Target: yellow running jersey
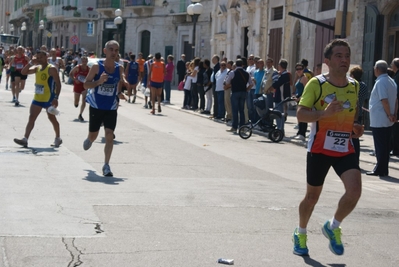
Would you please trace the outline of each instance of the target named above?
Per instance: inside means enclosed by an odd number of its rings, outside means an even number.
[[[311,123],[311,130],[308,145],[308,152],[325,154],[326,155],[339,157],[354,153],[354,149],[351,138],[357,105],[358,97],[358,82],[351,78],[348,78],[348,84],[343,87],[338,87],[331,84],[324,75],[320,75],[311,79],[306,85],[302,96],[299,105],[317,110],[324,110],[331,101],[335,98],[343,103],[344,110],[335,114],[331,117],[323,118],[316,122]]]
[[[48,64],[44,69],[38,68],[36,69],[35,78],[36,83],[35,84],[35,89],[34,100],[40,102],[49,102],[53,99],[54,95],[55,83],[53,78],[49,74],[49,69],[51,66],[51,64]]]

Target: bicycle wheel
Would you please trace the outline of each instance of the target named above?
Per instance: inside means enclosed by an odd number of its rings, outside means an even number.
[[[252,133],[252,129],[251,127],[247,125],[244,125],[240,127],[238,132],[240,137],[244,139],[247,139],[251,137]]]
[[[281,130],[277,129],[273,129],[273,130],[269,132],[268,136],[271,141],[275,142],[279,142],[283,139],[284,135],[284,134]]]

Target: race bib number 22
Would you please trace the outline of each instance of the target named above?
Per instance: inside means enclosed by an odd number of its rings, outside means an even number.
[[[348,146],[350,137],[350,133],[346,132],[339,132],[328,130],[326,134],[324,145],[324,149],[339,152],[344,153],[349,151]]]

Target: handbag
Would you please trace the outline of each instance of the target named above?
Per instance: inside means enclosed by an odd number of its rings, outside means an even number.
[[[178,86],[178,90],[184,90],[184,83],[185,82],[181,81]]]

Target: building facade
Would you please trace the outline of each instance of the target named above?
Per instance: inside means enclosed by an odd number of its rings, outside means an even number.
[[[323,61],[323,48],[332,39],[343,34],[288,14],[296,14],[340,29],[343,21],[337,12],[347,10],[347,20],[348,29],[344,37],[353,46],[352,63],[362,66],[365,71],[364,79],[367,84],[373,84],[373,65],[376,60],[383,59],[389,62],[399,54],[399,2],[395,0],[382,0],[378,1],[366,0],[308,0],[199,0],[204,7],[196,25],[195,37],[192,17],[187,14],[187,6],[192,3],[189,0],[17,0],[12,2],[8,0],[0,0],[0,5],[3,10],[0,19],[4,32],[9,32],[10,24],[14,26],[14,34],[22,34],[25,45],[36,47],[42,44],[53,47],[57,45],[75,49],[84,48],[100,55],[106,41],[113,39],[120,40],[121,52],[142,53],[146,56],[160,51],[163,56],[171,54],[178,58],[183,52],[189,60],[195,56],[209,58],[214,54],[234,60],[237,55],[246,56],[253,53],[265,59],[269,57],[274,59],[276,65],[281,58],[288,59],[290,71],[294,72],[294,64],[304,58],[308,59],[310,69]],[[121,9],[122,24],[114,25],[115,9]],[[27,32],[21,32],[22,21],[27,23]],[[38,30],[41,19],[45,22],[44,30]],[[79,40],[76,44],[71,43],[71,36],[74,41]]]

